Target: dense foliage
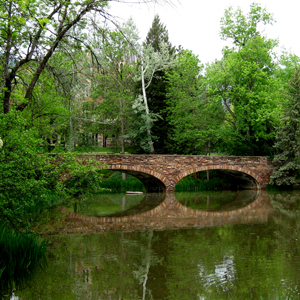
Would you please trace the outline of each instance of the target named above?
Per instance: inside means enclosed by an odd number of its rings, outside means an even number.
[[[227,8],[221,22],[220,37],[232,45],[223,49],[223,58],[203,67],[199,58],[187,49],[174,50],[169,40],[167,28],[156,15],[144,43],[140,42],[137,30],[132,20],[113,28],[106,23],[109,18],[107,2],[91,0],[81,2],[37,0],[23,1],[0,1],[0,47],[1,91],[0,98],[3,110],[0,116],[1,149],[0,154],[0,213],[3,220],[11,226],[27,226],[31,224],[33,207],[48,207],[50,194],[58,199],[67,195],[79,196],[89,192],[101,190],[101,176],[94,162],[86,161],[84,165],[77,162],[75,156],[63,152],[73,152],[76,146],[107,146],[108,142],[122,152],[205,154],[213,152],[231,155],[274,155],[277,150],[275,160],[282,169],[276,169],[281,175],[275,174],[274,183],[281,185],[294,182],[298,164],[298,141],[296,93],[297,81],[292,71],[300,60],[296,55],[283,52],[279,58],[273,53],[278,41],[272,40],[262,34],[261,28],[274,23],[274,17],[258,4],[252,4],[249,13],[245,14],[239,9]],[[48,155],[53,150],[61,156]],[[293,75],[287,89],[283,88]]]
[[[28,124],[20,112],[10,112],[9,114],[1,115],[0,122],[0,133],[3,144],[0,153],[0,213],[2,222],[13,227],[26,226],[30,226],[35,213],[37,212],[38,208],[50,206],[48,194],[55,194],[59,197],[74,196],[78,196],[84,193],[93,192],[101,190],[100,184],[101,176],[97,163],[87,160],[84,163],[78,162],[74,154],[63,153],[55,155],[47,155],[44,149],[44,141],[39,138],[35,128],[29,128]]]
[[[235,155],[272,155],[277,126],[280,121],[281,99],[280,90],[291,76],[291,65],[300,61],[295,55],[283,53],[279,61],[273,52],[279,42],[262,35],[261,27],[274,23],[274,17],[258,4],[252,4],[248,14],[244,14],[241,9],[227,8],[221,22],[220,38],[232,43],[232,47],[223,48],[223,59],[211,63],[204,67],[198,57],[188,50],[180,49],[173,60],[175,51],[169,40],[167,28],[156,15],[144,43],[140,44],[137,30],[132,20],[118,25],[118,31],[100,20],[96,24],[89,16],[89,12],[95,10],[106,11],[105,3],[87,1],[83,4],[73,3],[69,6],[63,2],[46,6],[46,2],[34,0],[22,5],[11,0],[3,9],[7,15],[14,15],[13,10],[23,12],[23,17],[16,15],[15,28],[8,23],[3,23],[3,31],[24,33],[24,39],[15,39],[14,35],[3,35],[3,45],[2,69],[4,73],[2,100],[5,114],[13,107],[22,112],[24,117],[31,122],[31,126],[38,129],[40,138],[46,139],[48,144],[62,145],[66,150],[73,151],[76,145],[97,145],[106,146],[108,137],[111,145],[119,148],[123,154],[129,146],[135,152],[203,154],[213,151]],[[33,21],[31,28],[24,17],[28,11],[34,11],[43,26]],[[23,53],[16,52],[17,47],[26,48],[28,38],[37,41]],[[50,10],[62,18],[60,24],[56,24]],[[34,65],[38,55],[44,55],[43,64]],[[74,13],[74,19],[64,18],[66,11]],[[6,76],[10,76],[11,87],[6,87]],[[53,33],[44,45],[45,37],[49,31]],[[43,44],[45,51],[40,53],[37,48]],[[32,91],[25,90],[27,85]]]
[[[239,8],[236,12],[231,8],[225,11],[225,15],[221,23],[221,37],[226,40],[231,41],[233,46],[232,48],[225,48],[223,51],[223,57],[221,61],[217,61],[208,67],[206,75],[208,79],[208,92],[212,100],[222,102],[228,115],[226,118],[230,124],[227,133],[231,139],[230,147],[232,154],[241,155],[270,155],[275,136],[275,132],[274,128],[276,120],[278,94],[280,87],[277,79],[274,75],[274,71],[276,67],[272,52],[277,42],[260,35],[258,29],[259,23],[267,24],[273,21],[272,16],[269,14],[257,4],[253,4],[248,15],[244,16]]]
[[[282,126],[278,129],[275,147],[279,153],[274,158],[274,163],[277,165],[271,178],[271,183],[280,186],[292,185],[296,183],[296,177],[299,171],[300,165],[300,71],[299,67],[296,67],[295,71],[288,83],[284,92],[284,97],[288,100],[284,104],[284,109],[282,119]]]

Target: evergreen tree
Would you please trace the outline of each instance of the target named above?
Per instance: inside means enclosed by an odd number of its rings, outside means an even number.
[[[147,94],[149,103],[149,109],[153,114],[158,114],[163,118],[159,118],[154,124],[152,128],[152,134],[158,138],[154,142],[154,146],[156,153],[169,153],[171,149],[171,145],[169,133],[171,127],[169,123],[166,119],[167,115],[166,110],[167,106],[166,97],[166,83],[164,79],[165,75],[165,70],[161,70],[156,72],[154,76],[150,85],[147,90]],[[162,24],[158,15],[157,14],[154,18],[152,25],[147,35],[145,44],[153,47],[155,51],[160,52],[160,46],[162,43],[167,44],[171,55],[174,53],[174,49],[169,41],[168,32],[165,25]]]
[[[150,45],[155,49],[153,50],[158,51],[162,50],[160,48],[161,42],[163,42],[168,45],[169,48],[171,52],[174,52],[174,49],[169,41],[168,31],[167,30],[165,25],[160,22],[160,19],[158,15],[155,15],[153,22],[152,21],[152,26],[149,31],[147,35],[145,45]]]
[[[283,117],[283,126],[279,128],[277,135],[277,140],[275,147],[279,153],[274,158],[273,162],[277,165],[271,177],[271,184],[282,186],[293,185],[296,181],[295,175],[296,176],[299,169],[300,157],[300,70],[297,66],[294,73],[288,83],[284,95],[288,101],[283,105],[285,105]]]

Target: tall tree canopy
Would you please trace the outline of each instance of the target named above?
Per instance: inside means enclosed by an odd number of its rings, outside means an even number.
[[[145,43],[146,45],[150,45],[153,47],[155,51],[160,51],[161,49],[161,44],[162,42],[167,45],[171,53],[174,49],[171,44],[169,40],[168,30],[167,30],[166,26],[162,23],[161,23],[159,15],[155,15],[154,19],[153,20],[152,25],[147,34]]]
[[[224,111],[220,103],[212,102],[206,97],[205,86],[205,81],[202,75],[200,74],[203,68],[197,56],[190,51],[184,49],[177,57],[177,65],[172,70],[166,71],[168,115],[168,120],[172,126],[172,140],[174,144],[174,153],[197,154],[204,154],[206,149],[209,152],[208,148],[211,143],[217,140],[219,127],[223,120]]]
[[[51,57],[58,47],[61,46],[61,50],[68,48],[68,44],[84,40],[84,34],[79,30],[85,26],[87,21],[86,16],[89,12],[95,11],[104,16],[106,15],[104,9],[107,4],[103,1],[91,0],[82,2],[72,1],[30,0],[31,1],[1,0],[0,7],[1,20],[0,29],[1,64],[3,75],[1,85],[2,88],[1,95],[4,113],[8,113],[11,105],[13,104],[17,110],[24,110],[34,97],[34,89],[43,71],[47,66]],[[70,58],[73,57],[70,50]]]
[[[58,48],[62,51],[67,51],[71,61],[73,59],[72,52],[74,48],[83,46],[92,51],[91,45],[86,45],[86,38],[88,26],[94,23],[94,20],[109,19],[113,19],[108,12],[108,1],[100,0],[75,1],[51,0],[0,0],[0,53],[1,51],[0,64],[2,73],[1,90],[1,98],[4,113],[8,113],[11,105],[21,111],[25,109],[34,97],[34,90],[39,79],[43,71],[47,68],[51,68],[51,57]]]
[[[232,6],[225,10],[224,16],[221,20],[221,28],[220,35],[223,40],[227,40],[230,39],[235,46],[239,49],[243,48],[251,39],[263,34],[258,29],[262,29],[261,25],[273,24],[274,20],[273,15],[269,13],[257,3],[252,3],[250,6],[250,11],[248,15],[244,15],[240,7],[234,10]]]
[[[222,60],[214,63],[207,67],[206,74],[208,80],[209,94],[213,101],[221,101],[229,115],[227,119],[231,126],[229,127],[231,139],[234,143],[230,146],[232,154],[247,155],[256,155],[269,154],[274,140],[275,134],[274,126],[276,121],[278,92],[280,87],[279,81],[275,78],[274,73],[276,66],[273,56],[272,51],[276,45],[276,41],[268,39],[262,36],[258,30],[260,24],[272,23],[272,16],[269,14],[257,4],[252,4],[250,12],[247,16],[243,15],[240,9],[235,12],[230,8],[225,12],[225,16],[222,20],[221,37],[232,41],[234,46],[232,49],[225,48]]]
[[[127,135],[132,112],[132,105],[134,82],[133,80],[137,56],[136,55],[136,50],[133,46],[138,40],[137,30],[131,19],[119,27],[120,31],[112,30],[108,28],[106,32],[100,30],[97,43],[97,52],[101,65],[101,69],[94,74],[92,87],[93,91],[93,98],[101,102],[98,106],[99,109],[95,111],[103,122],[109,119],[114,120],[108,129],[110,136],[114,135],[121,141],[121,152],[125,153],[125,135]]]

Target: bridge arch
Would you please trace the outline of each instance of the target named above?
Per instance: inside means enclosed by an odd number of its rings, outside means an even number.
[[[146,193],[164,193],[166,190],[166,184],[164,176],[154,171],[141,167],[140,166],[136,167],[125,165],[119,166],[121,165],[108,165],[107,170],[112,170],[122,172],[133,176],[140,180],[143,184],[144,184]]]
[[[246,167],[237,166],[231,165],[225,165],[221,164],[223,165],[217,165],[201,166],[190,168],[179,174],[174,178],[175,183],[174,188],[177,183],[183,178],[191,174],[202,171],[211,170],[218,170],[228,174],[230,176],[237,178],[238,181],[239,179],[239,184],[241,188],[248,189],[261,189],[262,178],[257,174]],[[247,176],[242,176],[245,175]]]
[[[77,157],[83,160],[91,158],[102,163],[112,170],[124,172],[133,175],[142,181],[146,188],[146,192],[174,192],[175,186],[179,180],[188,175],[199,171],[212,170],[219,170],[226,173],[231,176],[235,177],[239,185],[242,178],[248,184],[241,188],[256,189],[265,189],[270,179],[274,166],[268,161],[267,157],[217,156],[181,155],[159,155],[111,154],[107,155],[101,154],[84,154]]]

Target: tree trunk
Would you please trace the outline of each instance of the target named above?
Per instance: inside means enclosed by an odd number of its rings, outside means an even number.
[[[75,148],[75,136],[73,124],[73,120],[71,116],[69,119],[69,126],[70,132],[69,136],[68,149],[69,152],[74,152]]]
[[[206,155],[210,156],[210,153],[211,149],[210,151],[211,145],[210,139],[206,144]],[[206,170],[207,180],[208,181],[210,180],[209,171],[210,170]]]
[[[4,114],[7,114],[9,112],[10,106],[10,98],[12,86],[11,85],[11,80],[10,78],[5,80],[5,90],[3,100],[3,110]]]
[[[122,180],[125,181],[126,179],[126,173],[123,172],[122,175]]]
[[[103,144],[103,147],[106,148],[107,147],[106,142],[106,137],[104,133],[103,135],[103,139],[102,137],[103,141],[102,140]]]
[[[122,199],[122,211],[125,211],[126,205],[126,196],[123,196]]]
[[[33,96],[33,92],[38,80],[45,68],[49,60],[62,40],[70,29],[76,25],[89,11],[93,9],[93,0],[86,8],[79,12],[79,14],[68,24],[63,23],[66,17],[66,14],[60,24],[59,28],[57,29],[57,33],[56,38],[52,45],[48,50],[45,55],[41,60],[29,84],[25,94],[25,101],[19,104],[16,108],[16,110],[23,111],[31,101]],[[50,16],[51,17],[56,13],[55,9]],[[40,37],[37,35],[37,39]]]
[[[151,135],[151,131],[149,119],[149,109],[148,105],[146,92],[144,75],[144,71],[143,60],[142,61],[141,70],[142,84],[143,100],[144,100],[146,115],[147,115],[146,122],[147,131],[149,147],[150,147],[150,153],[152,154],[156,153],[155,152]]]

